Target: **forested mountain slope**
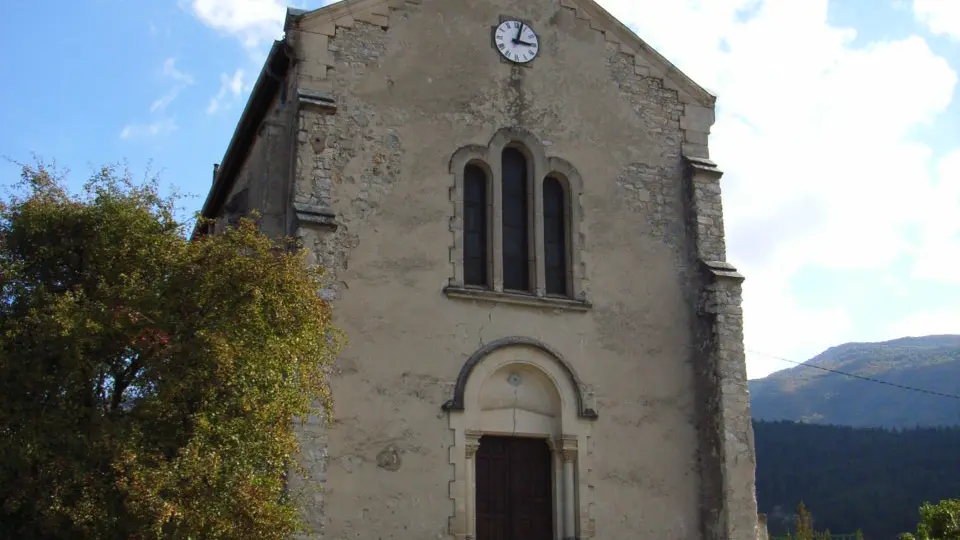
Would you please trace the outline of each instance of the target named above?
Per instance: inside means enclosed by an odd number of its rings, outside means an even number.
[[[757,498],[760,512],[766,513],[771,535],[782,535],[792,523],[793,513],[801,500],[811,512],[816,530],[828,529],[834,533],[854,533],[859,527],[867,540],[894,540],[899,533],[914,531],[919,517],[919,507],[925,501],[935,502],[947,498],[960,498],[960,427],[893,430],[874,428],[857,428],[784,422],[754,421],[757,462]]]
[[[894,384],[960,396],[960,334],[920,337],[910,337],[879,343],[850,343],[833,347],[801,365],[749,382],[753,418],[759,420],[785,420],[853,426],[877,426],[903,428],[921,426],[960,425],[960,400],[875,383],[817,369],[812,366],[845,372]]]

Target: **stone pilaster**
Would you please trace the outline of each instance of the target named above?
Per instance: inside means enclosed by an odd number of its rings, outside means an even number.
[[[688,227],[700,268],[698,276],[700,293],[696,301],[696,336],[698,345],[693,360],[696,371],[702,488],[702,537],[713,540],[756,540],[758,522],[755,489],[755,455],[743,341],[743,321],[741,299],[743,276],[725,260],[722,211],[719,180],[722,174],[711,161],[701,158],[686,158]]]
[[[577,540],[576,519],[577,508],[576,495],[576,481],[575,470],[578,451],[577,440],[576,436],[564,436],[560,442],[560,448],[563,467],[563,540]]]
[[[288,199],[288,234],[299,239],[307,249],[309,264],[331,265],[330,257],[323,256],[331,250],[317,247],[329,245],[339,225],[331,203],[334,184],[332,162],[336,154],[331,144],[336,134],[335,125],[338,108],[335,100],[330,93],[302,88],[298,79],[291,105],[294,109],[290,118],[291,130],[292,179]],[[301,508],[307,529],[297,540],[324,538],[325,512],[325,495],[328,452],[328,427],[321,411],[310,415],[305,424],[295,423],[295,431],[301,446],[300,463],[303,475],[296,471],[291,474],[290,487],[301,489],[306,498]],[[327,283],[320,292],[327,301],[333,297],[331,286]]]
[[[714,163],[708,159],[686,156],[686,162],[689,202],[688,221],[695,234],[697,258],[706,261],[725,261],[726,257],[720,182],[721,172]]]
[[[333,144],[336,139],[335,118],[337,107],[334,99],[330,94],[297,89],[297,120],[298,124],[295,172],[297,180],[294,185],[293,201],[296,217],[296,227],[332,231],[337,229],[336,217],[332,209],[333,171],[331,164],[335,151]]]
[[[295,537],[299,540],[305,540],[323,537],[324,527],[324,490],[327,470],[327,442],[326,419],[322,413],[309,415],[302,424],[300,418],[294,421],[296,436],[302,450],[298,458],[298,466],[291,469],[288,479],[288,484],[292,492],[303,497],[301,510],[307,529],[303,534]],[[320,404],[316,407],[320,411]]]
[[[467,519],[466,530],[466,540],[474,540],[476,537],[476,455],[479,449],[481,436],[480,432],[472,431],[468,431],[466,435],[465,460],[466,498],[466,515]]]

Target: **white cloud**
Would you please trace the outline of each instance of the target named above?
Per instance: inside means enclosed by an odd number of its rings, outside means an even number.
[[[927,27],[930,32],[936,35],[943,35],[960,40],[960,3],[956,0],[913,0],[913,9],[916,19]]]
[[[167,108],[182,92],[187,87],[194,84],[194,78],[189,74],[181,71],[177,68],[175,58],[166,58],[162,65],[161,72],[162,77],[175,83],[167,92],[152,102],[149,108],[149,112],[154,115],[164,112]],[[169,134],[176,130],[177,126],[174,118],[166,118],[151,122],[126,124],[119,135],[123,139],[142,138]]]
[[[245,89],[244,82],[244,75],[245,73],[243,69],[237,69],[231,77],[225,73],[221,73],[221,85],[220,89],[215,97],[211,99],[207,109],[207,114],[213,114],[229,106],[240,98],[241,94]]]
[[[921,231],[921,245],[945,241],[941,220],[960,222],[960,202],[942,195],[952,188],[930,176],[932,150],[915,137],[916,130],[943,114],[952,99],[958,75],[918,37],[853,46],[856,31],[827,23],[827,1],[699,0],[601,0],[602,4],[691,77],[718,94],[717,120],[711,139],[711,155],[726,172],[723,183],[729,258],[747,277],[744,287],[745,337],[747,348],[802,361],[827,347],[853,338],[854,324],[841,298],[831,305],[801,304],[790,287],[792,278],[807,267],[824,270],[853,269],[879,273],[899,257],[917,251],[916,231]],[[751,378],[789,366],[751,356],[747,362]],[[948,257],[939,244],[924,251],[931,259],[923,268],[947,269]],[[938,215],[930,211],[932,201],[939,201]]]
[[[896,321],[889,326],[889,334],[897,337],[910,336],[920,336],[944,334],[960,334],[960,311],[955,310],[942,309],[913,314]]]
[[[189,7],[192,13],[202,22],[213,29],[236,36],[247,48],[256,48],[261,42],[280,38],[282,32],[282,25],[286,7],[284,0],[190,0]]]
[[[921,225],[920,233],[921,239],[919,245],[911,247],[910,251],[914,258],[913,277],[917,279],[929,279],[960,287],[960,147],[939,162],[936,172],[938,179],[929,189],[929,195],[921,209],[928,215]]]
[[[151,113],[163,110],[178,97],[183,87],[181,86],[175,86],[165,94],[153,102],[150,107],[150,111]]]
[[[169,134],[176,130],[177,126],[174,119],[170,118],[150,123],[142,124],[129,124],[123,127],[120,134],[121,139],[128,139],[152,137]]]
[[[177,69],[175,65],[175,58],[170,57],[165,60],[162,68],[162,72],[165,77],[169,78],[178,83],[185,85],[191,85],[195,82],[192,76]]]
[[[175,84],[168,92],[153,102],[150,107],[150,112],[153,113],[163,110],[173,102],[186,87],[194,84],[194,80],[192,76],[177,69],[174,58],[169,58],[164,61],[162,69],[162,75],[166,78],[172,80]]]
[[[779,360],[777,356],[796,361],[805,361],[826,349],[850,339],[853,322],[845,310],[839,307],[832,306],[816,309],[801,307],[795,298],[790,295],[786,281],[772,276],[752,272],[747,268],[743,268],[748,276],[753,275],[744,290],[743,307],[746,319],[744,340],[747,351],[747,369],[749,378],[763,377],[772,372],[792,367],[790,363]]]

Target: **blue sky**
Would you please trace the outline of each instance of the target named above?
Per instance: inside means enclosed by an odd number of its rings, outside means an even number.
[[[749,375],[756,377],[791,366],[770,355],[802,361],[830,346],[849,341],[872,341],[935,333],[960,333],[960,101],[957,78],[960,68],[960,0],[600,0],[602,4],[689,75],[719,95],[717,119],[711,139],[711,154],[722,169],[729,258],[746,276],[744,303]],[[30,162],[34,153],[68,168],[77,186],[93,167],[126,160],[137,175],[151,167],[167,185],[197,197],[187,200],[188,210],[198,209],[211,182],[212,164],[219,162],[271,41],[281,37],[284,3],[278,0],[39,0],[0,4],[0,70],[8,76],[0,92],[0,156]],[[0,160],[0,184],[16,180],[18,167]],[[301,8],[321,7],[323,0],[291,2]]]

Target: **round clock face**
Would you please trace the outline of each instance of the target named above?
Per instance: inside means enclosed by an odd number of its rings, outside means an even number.
[[[509,20],[501,23],[495,30],[495,43],[501,55],[514,63],[527,63],[531,61],[538,55],[539,45],[537,34],[531,28],[521,21]]]

